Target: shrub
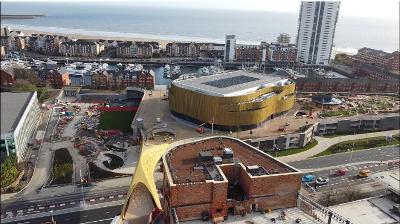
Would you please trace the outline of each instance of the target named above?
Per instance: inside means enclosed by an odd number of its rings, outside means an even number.
[[[1,164],[1,185],[2,187],[6,187],[13,183],[17,178],[21,171],[17,168],[17,160],[15,155],[9,155]]]

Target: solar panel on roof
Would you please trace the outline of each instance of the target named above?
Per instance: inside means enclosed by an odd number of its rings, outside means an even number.
[[[239,76],[238,76],[227,78],[216,80],[211,81],[202,83],[203,84],[211,86],[218,88],[224,88],[232,86],[250,82],[254,81],[259,80],[259,78],[251,77],[249,76],[241,75]]]

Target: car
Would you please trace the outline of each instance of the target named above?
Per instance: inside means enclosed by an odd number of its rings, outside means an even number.
[[[302,182],[305,183],[309,183],[313,181],[314,179],[314,175],[310,174],[307,174],[302,177]]]
[[[337,177],[341,176],[345,176],[348,171],[346,168],[341,168],[337,170],[336,171],[336,172],[332,175]]]
[[[360,178],[363,178],[368,177],[371,171],[366,169],[359,171],[360,172],[356,175]]]
[[[318,177],[316,180],[316,185],[324,185],[328,184],[329,180],[329,178],[325,176],[320,176],[322,177]]]

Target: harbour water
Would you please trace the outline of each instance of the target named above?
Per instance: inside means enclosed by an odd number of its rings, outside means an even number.
[[[258,43],[263,40],[269,42],[274,41],[278,34],[284,32],[290,34],[294,43],[297,31],[298,13],[292,13],[253,11],[215,10],[206,9],[160,8],[126,5],[110,5],[90,3],[79,3],[79,6],[65,2],[54,3],[48,2],[2,2],[2,14],[43,14],[47,16],[26,20],[1,20],[1,27],[7,26],[16,29],[34,30],[67,34],[77,34],[113,37],[149,38],[153,39],[185,41],[202,41],[223,42],[226,34],[236,34],[239,43]],[[390,51],[397,51],[399,38],[398,27],[398,20],[389,20],[340,16],[337,24],[335,42],[338,51],[353,52],[362,47],[368,47]]]

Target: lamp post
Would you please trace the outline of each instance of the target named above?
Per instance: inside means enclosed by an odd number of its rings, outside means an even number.
[[[80,170],[80,177],[81,187],[82,201],[82,206],[85,207],[85,200],[83,190],[83,183],[81,168]]]
[[[53,216],[53,210],[50,211],[51,216],[51,220],[52,224],[55,224],[56,223]]]

